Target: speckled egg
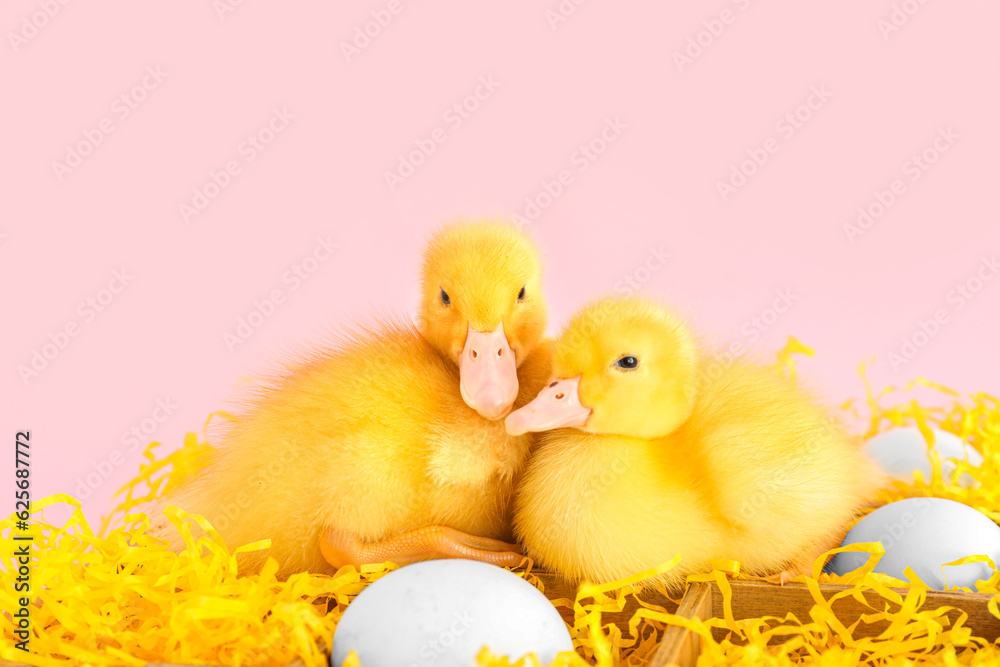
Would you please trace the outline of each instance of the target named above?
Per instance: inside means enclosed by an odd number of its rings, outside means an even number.
[[[905,481],[912,481],[914,470],[922,470],[926,481],[931,479],[931,464],[928,454],[927,442],[917,426],[907,426],[895,428],[869,438],[865,444],[865,449],[868,455],[881,466],[884,471],[895,478]],[[967,460],[974,468],[983,464],[983,457],[977,450],[966,444],[955,434],[931,426],[935,439],[935,446],[942,463],[942,472],[946,481],[950,481],[950,477],[956,466],[954,460]],[[972,477],[966,474],[959,477],[963,486],[970,486],[977,483]]]
[[[936,590],[965,586],[974,591],[977,579],[988,579],[993,572],[987,563],[975,563],[941,568],[944,564],[972,555],[985,555],[1000,564],[1000,528],[988,517],[975,509],[954,501],[940,498],[910,498],[885,505],[858,522],[846,535],[842,545],[880,541],[886,552],[874,570],[905,581],[904,569],[909,566],[925,584]],[[870,555],[864,552],[850,552],[834,555],[827,567],[830,572],[845,574],[863,565]]]
[[[365,667],[418,667],[443,666],[465,667],[475,664],[475,659],[484,645],[496,654],[517,659],[529,652],[535,653],[543,665],[550,663],[559,652],[574,650],[568,630],[557,610],[545,596],[525,580],[500,567],[469,560],[445,559],[415,563],[391,572],[367,587],[349,605],[334,633],[331,666],[340,667],[351,649],[355,651]]]

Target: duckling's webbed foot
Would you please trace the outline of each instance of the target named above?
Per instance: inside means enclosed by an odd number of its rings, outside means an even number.
[[[460,558],[471,559],[507,567],[517,567],[524,559],[520,546],[488,538],[471,535],[445,526],[427,526],[376,542],[363,542],[351,534],[332,528],[325,529],[320,540],[321,552],[329,564],[336,568],[351,564],[355,565],[391,562],[401,565],[424,560],[443,558]]]

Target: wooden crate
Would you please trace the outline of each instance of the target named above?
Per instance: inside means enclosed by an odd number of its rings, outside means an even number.
[[[806,623],[810,617],[809,612],[815,603],[805,584],[792,583],[781,586],[760,581],[732,580],[732,609],[735,620],[766,616],[784,617],[789,611]],[[992,641],[1000,637],[1000,620],[990,613],[987,605],[992,596],[988,594],[954,593],[928,591],[922,609],[934,609],[944,606],[955,608],[947,615],[954,622],[962,611],[969,615],[965,625],[971,629],[974,635]],[[723,594],[714,583],[690,584],[679,606],[655,591],[643,595],[644,601],[661,606],[683,617],[704,619],[723,618]],[[672,626],[664,633],[651,667],[684,666],[696,664],[701,642],[699,635],[677,626]],[[832,608],[843,625],[851,625],[863,614],[869,614],[873,611],[850,596],[834,602]],[[563,598],[574,599],[576,588],[549,572],[535,572],[545,585],[545,595],[552,600]],[[638,605],[632,602],[620,612],[602,614],[602,621],[615,623],[627,636],[629,623]],[[886,622],[859,625],[854,634],[858,637],[877,635],[887,626]],[[820,588],[825,598],[853,587],[843,585],[823,584]],[[865,598],[880,608],[884,601],[876,592],[866,591]],[[559,610],[568,625],[574,622],[572,609],[560,606]],[[28,667],[22,663],[0,661],[0,667]],[[147,667],[187,667],[168,663],[148,663]],[[727,634],[725,630],[717,630],[713,633],[719,641]],[[299,660],[290,663],[287,667],[305,667]],[[905,596],[905,589],[893,589]],[[899,607],[890,601],[890,607],[895,609]]]
[[[568,584],[554,573],[542,571],[533,572],[543,582],[546,596],[551,600],[563,598],[574,600],[576,593],[576,586]],[[603,623],[615,623],[625,635],[629,634],[628,624],[639,606],[631,597],[628,603],[621,612],[604,612],[601,617]],[[663,607],[670,613],[677,613],[678,604],[657,592],[643,593],[642,598],[645,602]],[[572,609],[565,607],[558,607],[559,611],[567,625],[572,626],[574,621]]]
[[[781,586],[760,581],[745,581],[735,580],[731,583],[733,617],[737,620],[767,616],[783,617],[790,612],[804,622],[808,622],[814,599],[804,584],[792,583]],[[944,606],[956,608],[946,614],[953,623],[963,611],[969,615],[964,625],[970,628],[974,635],[992,641],[1000,637],[1000,620],[991,614],[987,605],[992,596],[988,594],[958,593],[928,591],[922,609],[931,610]],[[666,631],[651,666],[655,667],[695,665],[700,649],[701,636],[675,625]],[[723,617],[723,594],[713,582],[689,585],[677,613],[686,617],[704,619]],[[861,615],[874,613],[871,608],[848,596],[833,603],[832,608],[838,618],[846,627],[858,620]],[[855,632],[855,637],[878,636],[888,625],[887,621],[868,624],[860,623]],[[820,589],[825,598],[854,587],[822,583]],[[874,591],[866,591],[864,597],[879,609],[886,601]],[[724,630],[714,630],[713,635],[721,641],[728,633]],[[891,589],[905,596],[905,589]],[[899,606],[889,601],[890,608],[896,610]]]

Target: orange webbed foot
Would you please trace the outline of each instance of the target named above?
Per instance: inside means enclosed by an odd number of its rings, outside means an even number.
[[[325,559],[336,569],[349,564],[354,565],[391,562],[401,565],[424,560],[443,558],[462,558],[476,560],[504,567],[517,567],[524,559],[521,546],[489,538],[476,536],[444,526],[427,526],[391,537],[381,541],[364,543],[355,536],[332,528],[325,529],[320,540],[320,548]]]

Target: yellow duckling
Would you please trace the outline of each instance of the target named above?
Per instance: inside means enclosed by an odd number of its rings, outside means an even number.
[[[573,581],[609,583],[681,556],[680,564],[660,577],[671,587],[680,587],[688,573],[709,569],[709,559],[736,559],[748,574],[773,575],[782,582],[810,566],[815,557],[838,544],[851,519],[880,485],[881,474],[805,392],[776,369],[744,360],[727,360],[704,353],[682,320],[656,303],[636,298],[606,298],[587,306],[573,318],[556,341],[553,360],[554,379],[531,403],[506,417],[508,434],[555,429],[541,436],[518,489],[514,527],[529,556]]]
[[[278,558],[283,576],[298,571],[328,572],[343,565],[391,561],[401,564],[436,557],[474,558],[501,565],[516,565],[521,559],[511,529],[513,491],[533,442],[533,436],[508,436],[501,420],[514,406],[528,403],[552,373],[549,344],[542,340],[546,319],[538,255],[533,243],[515,228],[494,222],[448,226],[432,238],[424,256],[419,330],[407,322],[379,321],[338,338],[332,345],[278,371],[249,398],[203,470],[163,501],[207,518],[232,548],[268,537],[273,541],[269,550],[241,554],[241,570],[256,570],[268,555]],[[174,530],[161,524],[159,531],[177,548],[184,546]]]

